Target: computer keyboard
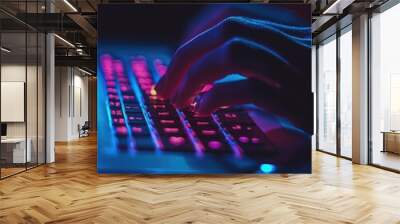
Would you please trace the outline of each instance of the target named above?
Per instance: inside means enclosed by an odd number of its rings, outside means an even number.
[[[104,54],[100,56],[99,66],[103,75],[104,83],[100,83],[105,85],[108,122],[113,133],[109,133],[109,138],[113,141],[118,152],[122,153],[126,152],[126,156],[145,152],[159,155],[171,153],[180,153],[179,155],[191,156],[199,160],[210,155],[218,157],[225,156],[239,160],[246,158],[257,159],[276,152],[264,134],[244,110],[229,108],[222,108],[209,116],[201,116],[190,109],[177,109],[167,100],[157,96],[154,87],[156,80],[166,72],[168,66],[159,59],[151,60],[142,56],[135,56],[128,60],[123,60],[108,54]]]

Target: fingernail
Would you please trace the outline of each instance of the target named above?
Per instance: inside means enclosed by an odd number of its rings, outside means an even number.
[[[195,112],[199,112],[200,111],[203,98],[204,94],[202,93],[201,93],[195,97],[194,102],[195,100],[195,105],[194,110]]]

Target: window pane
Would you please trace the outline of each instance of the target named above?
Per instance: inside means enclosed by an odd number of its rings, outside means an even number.
[[[1,50],[1,109],[1,118],[2,130],[1,151],[1,170],[2,178],[25,170],[26,162],[30,162],[31,156],[30,141],[26,141],[25,97],[26,85],[26,35],[25,31],[17,32],[4,32],[3,29],[1,36],[1,47],[8,50]]]
[[[351,30],[341,35],[340,40],[340,98],[340,109],[341,131],[341,155],[351,158],[352,156],[352,34]]]
[[[319,107],[318,111],[319,115],[318,120],[318,145],[319,149],[332,153],[336,153],[336,41],[334,37],[333,40],[323,44],[319,46],[318,53],[318,67],[319,65],[318,74],[318,103]]]
[[[400,113],[399,109],[400,105],[400,65],[398,55],[400,51],[400,31],[398,24],[400,20],[400,3],[392,8],[382,13],[374,15],[372,19],[372,52],[371,97],[371,116],[372,123],[371,127],[372,139],[372,162],[376,164],[394,169],[400,170]]]

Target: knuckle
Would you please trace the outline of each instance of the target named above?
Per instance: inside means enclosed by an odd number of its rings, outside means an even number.
[[[245,42],[239,38],[231,38],[226,45],[227,56],[228,56],[230,61],[233,62],[237,61],[237,59],[239,59],[242,54],[243,56],[244,51],[246,51],[247,47]]]
[[[241,17],[237,16],[231,16],[224,19],[221,24],[222,26],[222,31],[225,36],[228,36],[233,35],[238,32],[238,31],[243,23],[242,20],[243,20]]]

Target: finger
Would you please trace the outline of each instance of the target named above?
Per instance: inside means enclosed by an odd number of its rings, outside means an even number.
[[[258,89],[254,89],[255,85],[254,81],[248,80],[242,80],[233,82],[221,83],[215,84],[212,89],[198,96],[196,102],[196,106],[195,111],[202,115],[207,115],[222,107],[237,105],[247,104],[249,103],[256,104],[257,99],[257,95]]]
[[[200,58],[209,52],[217,48],[234,37],[238,37],[251,40],[262,45],[268,45],[268,47],[288,58],[291,58],[294,63],[302,60],[294,60],[297,58],[307,59],[308,50],[303,49],[311,46],[311,40],[309,46],[305,46],[291,36],[267,24],[260,20],[251,19],[243,17],[229,17],[211,28],[201,33],[180,47],[176,52],[166,74],[162,78],[156,88],[157,92],[164,97],[169,98],[177,87],[176,83],[179,83],[183,78],[186,72],[190,67],[194,63]],[[297,63],[302,68],[308,63]]]
[[[202,115],[207,115],[222,107],[246,104],[253,104],[265,110],[287,119],[297,126],[307,131],[312,130],[312,109],[312,97],[305,93],[295,93],[288,91],[283,91],[279,89],[275,89],[265,85],[257,80],[248,79],[239,81],[215,84],[211,90],[202,94],[196,102],[196,111]]]
[[[279,87],[282,85],[286,86],[295,83],[301,86],[301,83],[297,82],[300,78],[294,68],[287,60],[277,53],[256,43],[244,39],[234,38],[226,43],[222,46],[206,55],[192,66],[179,86],[171,101],[178,107],[183,107],[190,104],[189,99],[198,93],[199,90],[205,85],[221,78],[226,75],[234,73],[239,73],[249,78],[257,79],[272,86]]]
[[[187,41],[203,31],[215,25],[217,21],[221,21],[225,18],[232,16],[242,16],[266,21],[270,21],[271,25],[275,26],[291,34],[303,36],[309,34],[310,24],[310,15],[299,13],[301,11],[298,7],[294,9],[286,6],[284,9],[280,6],[269,5],[264,7],[254,7],[251,5],[247,6],[239,5],[231,5],[227,6],[215,6],[209,10],[204,10],[202,14],[194,21],[187,34],[185,40]]]

